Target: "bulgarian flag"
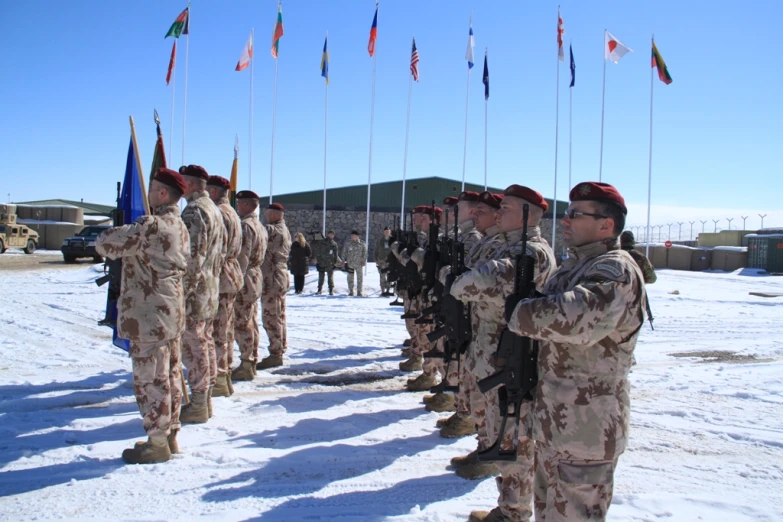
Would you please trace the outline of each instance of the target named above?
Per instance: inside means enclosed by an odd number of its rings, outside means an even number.
[[[669,72],[665,62],[661,56],[657,48],[653,38],[652,43],[652,47],[651,68],[657,68],[658,76],[661,81],[667,85],[671,84],[673,80]]]
[[[179,38],[182,34],[189,35],[189,8],[186,8],[175,20],[166,34],[164,38],[171,36],[175,38]]]
[[[282,10],[282,6],[280,2],[278,4],[278,11],[277,20],[274,29],[271,48],[271,53],[272,57],[276,59],[278,58],[279,44],[280,39],[284,33],[283,29]]]

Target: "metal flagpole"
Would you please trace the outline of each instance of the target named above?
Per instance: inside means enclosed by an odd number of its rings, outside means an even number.
[[[190,9],[191,5],[189,1],[188,6],[188,14],[186,22],[186,26],[188,30],[186,41],[185,73],[184,82],[184,92],[183,115],[182,147],[182,164],[185,165],[185,157],[186,131],[185,133],[186,125],[187,99],[188,73],[189,41],[190,31],[191,11]]]
[[[467,57],[469,61],[466,82],[466,108],[465,115],[464,138],[463,157],[462,178],[461,191],[465,191],[465,181],[466,163],[467,147],[468,125],[469,94],[470,78],[470,74],[472,67],[472,61],[473,57],[472,48],[473,41],[472,24],[472,15],[471,13],[470,28],[470,33],[468,47],[469,56]]]
[[[567,189],[570,190],[572,186],[572,180],[571,176],[572,170],[572,86],[569,89],[569,153],[568,176],[568,185]]]
[[[485,97],[485,127],[484,146],[485,150],[484,157],[484,190],[487,191],[487,171],[488,143],[488,138],[487,140],[488,132],[488,97]],[[487,58],[489,49],[485,48],[485,63]]]
[[[376,56],[373,50],[373,55],[371,97],[370,126],[369,154],[368,169],[367,203],[366,208],[366,225],[365,244],[369,246],[370,220],[371,188],[372,161],[373,141],[374,110],[375,90],[376,68]],[[367,273],[367,264],[365,264],[365,276]],[[378,2],[376,2],[376,11],[378,8]]]
[[[557,61],[556,84],[556,114],[555,137],[555,150],[554,173],[554,188],[553,205],[552,228],[552,250],[555,251],[557,220],[557,185],[558,163],[559,112],[559,72],[560,60],[558,55]]]
[[[276,107],[277,91],[278,69],[278,58],[275,58],[274,92],[273,97],[273,112],[272,133],[271,144],[270,167],[270,187],[269,202],[273,203],[273,191],[274,169],[275,128],[276,124]]]
[[[603,45],[604,47],[603,72],[602,89],[602,101],[601,116],[600,139],[599,166],[599,182],[602,181],[602,170],[603,148],[604,126],[605,93],[605,89],[606,57],[606,30],[605,28],[604,41]]]
[[[325,117],[324,140],[324,178],[323,201],[323,209],[322,232],[324,239],[326,236],[326,220],[327,180],[327,143],[328,121],[328,77],[325,86]],[[328,40],[328,30],[326,36]]]
[[[254,27],[251,31],[250,68],[250,90],[249,113],[249,138],[248,157],[249,187],[252,191],[252,161],[253,139],[253,105],[254,83],[254,61],[253,56],[255,44],[254,41]]]
[[[654,88],[653,81],[653,66],[650,69],[650,118],[649,141],[648,173],[648,191],[647,214],[647,229],[646,231],[649,238],[650,227],[651,205],[651,183],[652,161],[653,129],[653,92]],[[649,240],[646,242],[645,255],[649,258]],[[652,40],[654,45],[654,34]]]
[[[407,160],[408,153],[409,131],[411,101],[413,77],[412,74],[409,78],[409,87],[407,108],[406,129],[405,138],[404,157],[403,172],[402,189],[400,223],[404,223],[405,213],[405,188],[406,182]]]
[[[169,148],[170,154],[173,154],[173,144],[172,146],[173,138],[174,121],[175,105],[175,91],[176,69],[176,60],[175,63],[174,69],[172,72],[171,91],[172,89],[171,98],[170,135],[169,140]]]

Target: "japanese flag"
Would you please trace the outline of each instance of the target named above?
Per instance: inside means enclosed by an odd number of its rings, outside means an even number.
[[[618,63],[621,58],[626,54],[633,51],[622,43],[609,32],[605,30],[605,59],[610,60],[615,63]]]

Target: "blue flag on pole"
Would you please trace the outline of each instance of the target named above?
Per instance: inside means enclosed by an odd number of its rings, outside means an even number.
[[[574,87],[575,83],[575,70],[576,70],[574,57],[571,45],[569,45],[570,63],[570,67],[571,77],[570,86],[568,87]]]

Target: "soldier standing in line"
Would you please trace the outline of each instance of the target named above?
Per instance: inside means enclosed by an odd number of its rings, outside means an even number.
[[[632,231],[623,231],[620,238],[621,249],[628,252],[638,265],[643,275],[646,284],[653,284],[658,280],[653,265],[646,256],[639,251],[635,249],[635,238]]]
[[[349,296],[354,296],[354,276],[356,276],[357,282],[357,296],[363,296],[363,269],[366,264],[367,256],[367,245],[359,237],[359,231],[353,230],[349,239],[344,244],[342,252],[342,258],[345,264],[345,268],[347,272],[347,282],[349,290]]]
[[[283,362],[283,355],[287,349],[286,314],[286,293],[290,285],[290,278],[287,266],[291,245],[291,236],[284,220],[284,207],[279,203],[273,203],[265,210],[266,226],[268,237],[268,244],[262,268],[263,283],[262,300],[263,311],[262,316],[263,325],[269,339],[269,355],[256,364],[256,369],[263,369],[281,366]]]
[[[483,521],[528,520],[532,517],[534,452],[534,444],[526,430],[532,405],[524,402],[520,411],[520,428],[516,461],[491,463],[478,461],[477,454],[492,445],[497,439],[502,416],[498,389],[483,395],[476,383],[501,369],[495,356],[502,332],[506,327],[504,311],[506,297],[513,293],[515,274],[515,257],[521,253],[523,234],[527,234],[526,256],[532,257],[534,269],[533,281],[540,292],[557,266],[553,251],[540,232],[539,223],[549,206],[541,194],[527,187],[512,184],[504,191],[498,218],[501,241],[484,253],[484,260],[476,264],[471,271],[457,278],[451,288],[451,295],[472,304],[473,322],[476,332],[476,343],[472,345],[467,364],[469,372],[465,384],[469,393],[470,409],[476,424],[480,426],[478,448],[466,456],[454,458],[452,462],[459,476],[470,479],[482,478],[500,472],[501,476],[496,479],[499,493],[498,507],[491,512],[479,511],[471,513],[471,522]],[[501,449],[508,450],[514,447],[514,425],[508,425],[502,436]],[[528,229],[523,229],[523,205],[529,206]]]
[[[215,347],[217,370],[216,382],[212,390],[212,396],[221,397],[230,396],[233,392],[230,375],[234,338],[234,305],[237,293],[244,286],[243,274],[237,259],[242,245],[242,234],[240,218],[229,202],[228,197],[230,182],[225,178],[212,175],[206,185],[210,198],[218,208],[222,216],[225,230],[226,256],[220,274],[218,311],[213,322],[213,336]]]
[[[96,252],[111,259],[123,258],[121,294],[118,303],[117,333],[120,337],[130,340],[130,354],[132,358],[134,394],[142,416],[144,429],[149,439],[123,451],[122,458],[129,463],[154,463],[168,461],[173,453],[179,453],[176,437],[180,427],[179,417],[182,398],[180,358],[180,337],[185,327],[185,305],[183,283],[189,247],[188,231],[180,218],[177,204],[185,190],[185,182],[177,172],[166,169],[158,169],[151,182],[149,190],[149,203],[154,215],[140,217],[135,223],[110,229],[96,238]]]
[[[182,212],[182,219],[188,229],[190,237],[190,254],[185,278],[186,306],[186,328],[182,336],[182,360],[188,371],[188,382],[192,391],[191,402],[182,408],[180,420],[184,423],[206,423],[211,415],[211,403],[210,394],[217,377],[217,367],[214,341],[212,337],[213,321],[218,310],[219,296],[219,278],[225,255],[223,216],[209,198],[206,187],[209,176],[203,167],[189,164],[184,170],[183,177],[186,186],[185,195],[188,204]]]
[[[335,267],[340,264],[340,260],[338,252],[339,248],[337,243],[334,239],[335,234],[333,230],[327,232],[327,238],[325,239],[319,234],[320,238],[313,242],[313,255],[316,260],[316,265],[318,272],[318,287],[317,294],[322,294],[325,276],[328,276],[328,283],[329,295],[334,295],[334,283],[333,274]]]
[[[242,243],[237,260],[245,283],[237,294],[234,309],[235,325],[234,330],[237,343],[239,347],[241,364],[230,373],[233,381],[252,381],[256,373],[256,364],[258,360],[258,349],[260,341],[260,332],[258,324],[258,305],[262,292],[262,264],[266,253],[268,239],[267,232],[259,220],[256,211],[259,206],[260,197],[250,189],[236,193],[237,211],[241,219],[241,232]],[[233,341],[229,350],[229,367],[233,348]]]
[[[623,229],[627,212],[624,200],[615,187],[601,182],[582,182],[570,191],[570,206],[562,221],[564,240],[569,248],[569,256],[546,284],[543,297],[518,302],[513,297],[507,300],[506,307],[509,329],[513,332],[539,341],[538,380],[533,411],[533,436],[536,442],[535,475],[535,511],[537,520],[604,521],[613,496],[614,473],[619,457],[627,447],[631,406],[628,376],[637,339],[642,326],[645,295],[643,276],[633,258],[619,247],[618,237]]]
[[[383,235],[376,241],[373,253],[373,257],[378,270],[380,279],[381,297],[388,297],[393,295],[387,276],[388,268],[388,256],[391,251],[391,230],[387,225],[383,230]]]

